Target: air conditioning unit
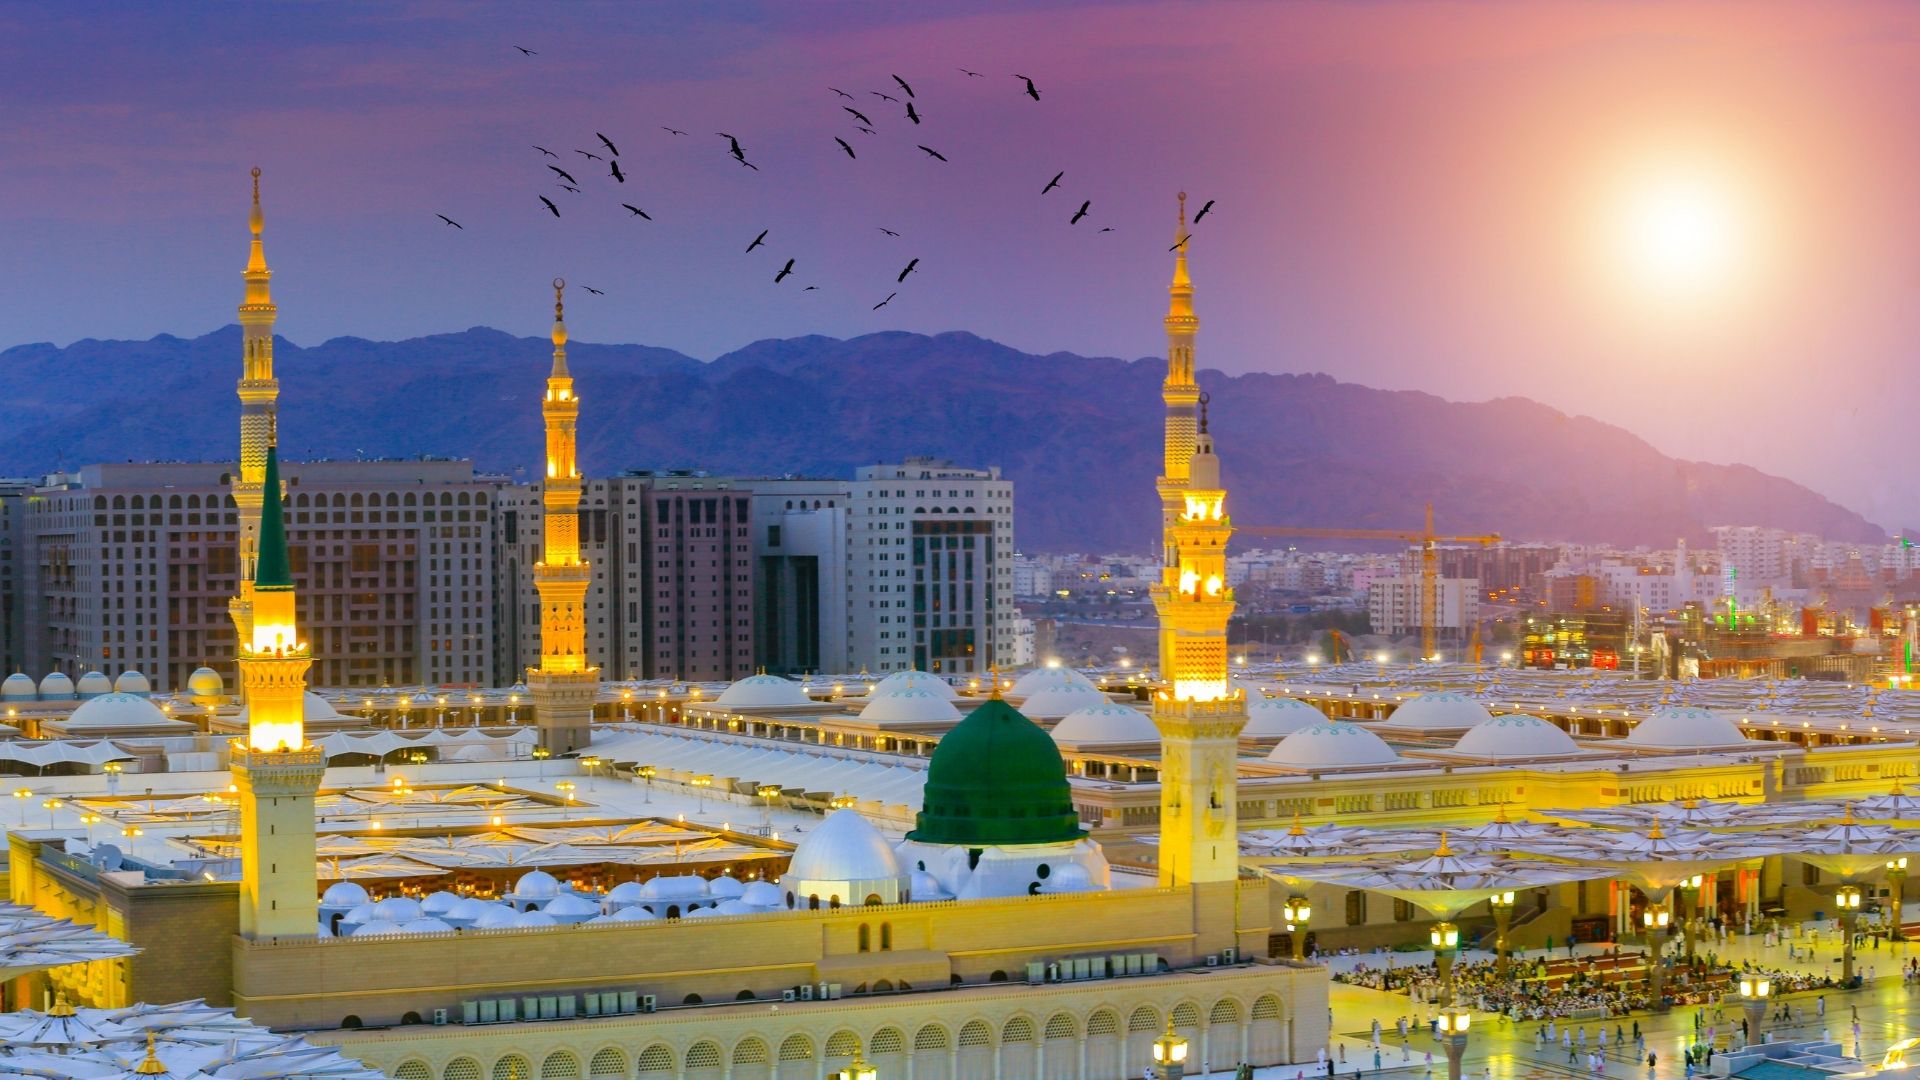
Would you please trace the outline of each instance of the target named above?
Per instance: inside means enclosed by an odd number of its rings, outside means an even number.
[[[791,989],[787,989],[783,991],[782,1000],[789,1003],[796,1001],[798,996],[795,990]]]
[[[481,1010],[481,1002],[469,1000],[462,1003],[463,1024],[475,1024],[480,1022]],[[487,1019],[494,1019],[491,1015]]]
[[[812,984],[806,984],[799,988],[800,992],[799,996],[802,1001],[810,1001],[814,1000],[814,988]]]
[[[1238,948],[1230,947],[1221,951],[1221,963],[1231,965],[1238,962]]]
[[[582,995],[583,1008],[585,1015],[592,1017],[602,1015],[601,993],[588,992]],[[617,998],[613,1004],[617,1005]]]
[[[656,995],[649,994],[640,996],[640,1012],[645,1013],[652,1013],[656,1011],[657,1007],[657,999]]]
[[[448,1010],[444,1008],[435,1008],[433,1014],[433,1023],[436,1025],[446,1025],[448,1022]]]
[[[1205,958],[1205,966],[1211,968],[1220,966],[1221,959],[1218,954],[1208,954]]]

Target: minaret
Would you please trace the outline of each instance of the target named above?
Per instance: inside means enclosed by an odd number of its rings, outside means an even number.
[[[242,858],[240,933],[248,938],[314,937],[317,925],[315,798],[326,767],[322,750],[307,744],[303,731],[304,697],[312,653],[296,629],[294,586],[290,570],[276,450],[270,446],[265,451],[262,474],[259,545],[252,586],[250,633],[238,648],[238,665],[249,718],[245,744],[231,750],[231,772],[238,795]]]
[[[253,168],[253,199],[249,219],[251,238],[249,259],[243,274],[246,292],[237,314],[243,330],[243,370],[237,388],[241,409],[239,465],[231,486],[238,513],[239,591],[229,604],[239,643],[251,640],[251,607],[261,518],[266,458],[276,438],[278,384],[273,370],[273,334],[277,310],[270,297],[271,272],[265,260],[262,239],[263,217],[259,196],[260,168]]]
[[[1167,318],[1175,361],[1164,393],[1168,402],[1168,466],[1172,470],[1184,402],[1191,399],[1195,412],[1177,487],[1161,477],[1161,492],[1176,499],[1176,512],[1167,529],[1171,559],[1151,593],[1159,618],[1163,686],[1155,697],[1152,718],[1161,736],[1159,879],[1162,886],[1232,885],[1238,878],[1237,779],[1238,737],[1247,720],[1244,696],[1230,681],[1227,632],[1235,601],[1227,582],[1226,548],[1232,529],[1206,414],[1207,399],[1192,386],[1190,350],[1176,326],[1185,327],[1184,338],[1191,340],[1191,323],[1183,243],[1174,281],[1175,313],[1187,311],[1183,324]]]
[[[543,494],[543,558],[534,568],[534,580],[540,603],[541,666],[528,669],[526,681],[533,703],[541,745],[555,755],[587,747],[593,707],[598,691],[598,669],[589,665],[586,658],[584,600],[591,581],[590,567],[580,556],[578,515],[582,486],[576,455],[576,431],[579,406],[566,360],[567,333],[563,319],[563,279],[554,279],[553,363],[542,407],[546,434],[546,461]]]
[[[1163,472],[1157,481],[1163,512],[1163,567],[1172,567],[1179,561],[1174,544],[1174,529],[1183,511],[1183,491],[1190,477],[1190,461],[1195,449],[1199,392],[1194,373],[1193,344],[1198,326],[1192,303],[1193,291],[1187,265],[1188,228],[1184,210],[1185,193],[1181,191],[1174,248],[1176,259],[1171,284],[1169,310],[1164,321],[1168,340],[1168,370],[1162,394],[1165,407]],[[1159,660],[1163,680],[1171,680],[1171,657],[1163,649]]]

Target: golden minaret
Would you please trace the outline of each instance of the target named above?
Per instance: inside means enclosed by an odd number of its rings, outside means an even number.
[[[554,755],[585,748],[588,743],[594,701],[598,693],[599,669],[586,663],[584,602],[591,580],[590,567],[580,556],[578,516],[582,485],[576,457],[579,404],[566,360],[567,333],[563,319],[563,279],[554,279],[553,362],[542,407],[546,437],[546,457],[543,496],[543,555],[533,572],[540,603],[541,666],[527,670],[527,684],[533,703],[541,745]]]
[[[1176,499],[1175,512],[1167,527],[1170,561],[1151,593],[1159,618],[1164,687],[1156,694],[1152,718],[1162,737],[1159,875],[1163,887],[1235,882],[1239,867],[1236,793],[1238,737],[1247,720],[1244,696],[1230,684],[1227,628],[1236,603],[1226,580],[1226,546],[1232,530],[1213,441],[1206,424],[1206,399],[1192,387],[1190,296],[1183,239],[1174,277],[1174,308],[1167,321],[1175,360],[1164,392],[1168,403],[1168,468],[1180,467],[1177,485],[1162,476],[1160,491]],[[1189,428],[1182,419],[1188,399],[1194,407]],[[1176,443],[1185,441],[1176,463]]]
[[[1164,321],[1168,340],[1168,369],[1162,392],[1165,408],[1163,472],[1157,481],[1163,511],[1163,567],[1173,567],[1178,561],[1173,534],[1183,510],[1183,491],[1189,480],[1191,459],[1195,449],[1200,391],[1195,380],[1193,346],[1199,322],[1193,311],[1193,290],[1187,267],[1187,245],[1190,238],[1184,209],[1185,193],[1181,191],[1174,249],[1176,253],[1168,313]],[[1163,650],[1159,658],[1162,678],[1170,680],[1172,657]]]
[[[273,337],[277,310],[270,297],[271,272],[266,263],[262,241],[263,217],[259,195],[260,168],[252,169],[253,197],[249,218],[251,237],[249,260],[243,274],[246,292],[237,313],[243,332],[243,371],[236,387],[241,409],[239,466],[231,486],[238,513],[238,593],[229,604],[239,643],[251,640],[252,602],[262,508],[266,461],[270,447],[276,442],[276,421],[279,386],[273,370]]]
[[[242,862],[240,929],[245,937],[315,936],[317,924],[315,797],[326,768],[323,752],[305,741],[303,724],[306,677],[313,655],[296,630],[295,593],[288,553],[276,448],[267,446],[262,469],[259,545],[251,591],[250,631],[237,650],[241,685],[247,705],[248,727],[244,745],[231,750],[231,770],[239,804]]]

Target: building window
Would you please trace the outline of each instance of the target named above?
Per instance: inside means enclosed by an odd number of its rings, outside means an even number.
[[[1360,926],[1366,924],[1366,893],[1362,890],[1352,890],[1347,893],[1345,904],[1346,924],[1350,926]]]

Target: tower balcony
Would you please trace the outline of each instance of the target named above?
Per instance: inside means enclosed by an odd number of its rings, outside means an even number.
[[[541,583],[578,583],[584,585],[591,582],[591,566],[585,560],[572,563],[552,564],[543,562],[535,563],[534,570],[537,586]]]

